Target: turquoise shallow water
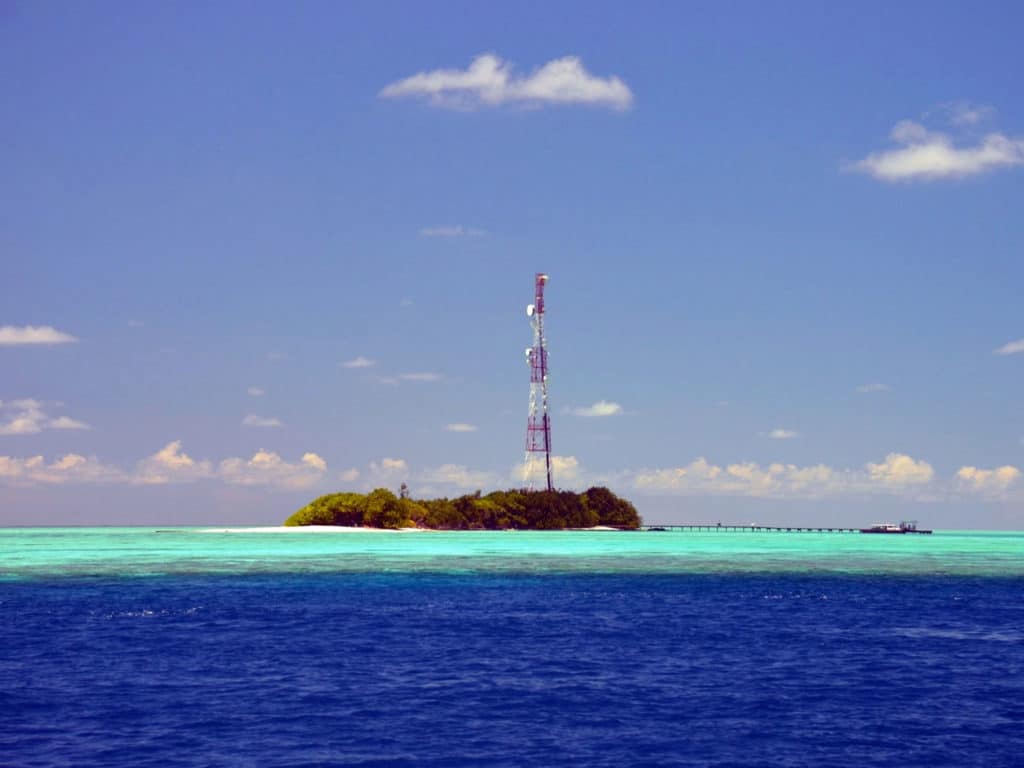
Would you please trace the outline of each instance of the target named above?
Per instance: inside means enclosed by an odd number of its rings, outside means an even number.
[[[875,536],[856,534],[701,532],[627,532],[585,531],[557,532],[375,532],[267,531],[263,529],[141,528],[22,528],[0,529],[0,578],[10,580],[72,576],[146,576],[188,574],[433,572],[506,573],[759,573],[870,573],[1024,576],[1024,532],[970,531],[939,531],[932,535]]]

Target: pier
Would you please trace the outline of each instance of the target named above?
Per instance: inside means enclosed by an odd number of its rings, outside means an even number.
[[[774,526],[718,524],[666,524],[644,525],[639,528],[643,531],[672,531],[695,532],[773,532],[796,533],[861,533],[859,528],[840,527]]]

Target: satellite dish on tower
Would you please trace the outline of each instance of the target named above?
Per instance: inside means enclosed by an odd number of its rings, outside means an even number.
[[[526,312],[528,317],[532,317],[534,313],[535,309],[535,307],[533,304],[529,304],[526,309]]]

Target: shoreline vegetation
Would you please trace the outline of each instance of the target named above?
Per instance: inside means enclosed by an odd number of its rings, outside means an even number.
[[[367,494],[344,492],[328,494],[315,499],[288,517],[282,524],[287,527],[308,526],[336,526],[393,529],[415,528],[439,530],[556,530],[598,528],[602,527],[631,530],[641,526],[641,519],[633,504],[603,487],[593,487],[583,492],[507,490],[482,495],[480,491],[453,499],[446,498],[415,500],[409,497],[404,483],[398,496],[388,489],[379,488]]]

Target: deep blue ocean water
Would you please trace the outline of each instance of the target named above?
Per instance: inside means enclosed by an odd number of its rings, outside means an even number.
[[[677,765],[1024,766],[1024,579],[1017,577],[784,573],[664,574],[342,573],[43,578],[0,582],[0,764],[5,766],[406,765],[438,766]]]

